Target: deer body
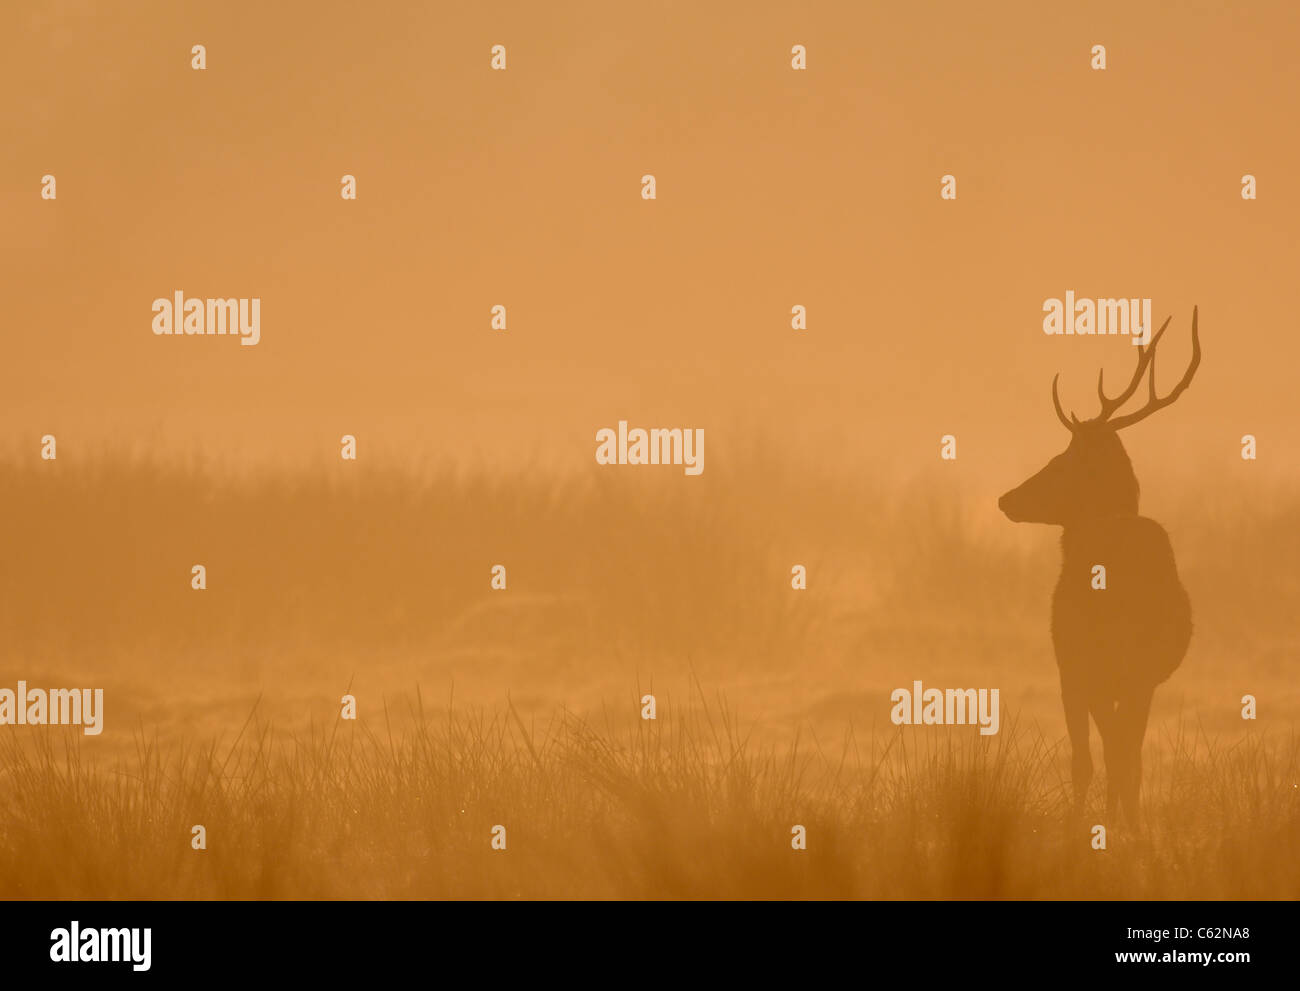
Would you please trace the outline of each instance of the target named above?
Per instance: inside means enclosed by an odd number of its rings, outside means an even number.
[[[1088,723],[1089,714],[1101,734],[1106,771],[1108,812],[1121,808],[1133,819],[1138,815],[1142,749],[1154,687],[1167,680],[1184,658],[1191,636],[1190,601],[1178,577],[1172,549],[1164,529],[1155,521],[1136,516],[1097,520],[1066,528],[1062,538],[1063,568],[1052,601],[1052,635],[1072,751],[1072,777],[1076,806],[1081,806],[1092,776]],[[1093,566],[1105,561],[1107,586],[1103,591],[1092,587]]]
[[[1200,349],[1194,310],[1192,363],[1170,396],[1157,398],[1154,379],[1155,348],[1169,321],[1140,352],[1138,367],[1128,388],[1115,400],[1107,396],[1099,378],[1102,415],[1091,421],[1066,420],[1052,387],[1058,417],[1071,433],[1071,444],[1042,470],[1000,498],[999,506],[1012,521],[1062,525],[1062,569],[1052,600],[1052,634],[1072,755],[1072,778],[1076,808],[1081,807],[1093,774],[1089,746],[1089,716],[1102,737],[1107,776],[1108,812],[1121,807],[1131,819],[1137,819],[1142,745],[1154,689],[1177,669],[1189,646],[1192,627],[1189,599],[1179,579],[1169,536],[1158,523],[1138,514],[1138,483],[1116,432],[1170,403],[1187,387],[1199,363]],[[1113,417],[1149,372],[1150,398],[1142,411]],[[1104,567],[1104,588],[1095,569]]]
[[[1153,520],[1137,515],[1091,521],[1067,527],[1062,536],[1062,571],[1052,598],[1052,638],[1059,666],[1083,684],[1096,686],[1089,695],[1116,700],[1125,688],[1157,685],[1167,680],[1181,662],[1191,639],[1190,601],[1178,577],[1174,556],[1166,530]],[[1093,567],[1098,564],[1106,566],[1106,590],[1093,589]]]

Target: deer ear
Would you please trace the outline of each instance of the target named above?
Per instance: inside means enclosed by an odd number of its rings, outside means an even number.
[[[1081,424],[1077,417],[1075,413],[1071,412],[1070,416],[1073,426],[1076,427],[1080,426]]]

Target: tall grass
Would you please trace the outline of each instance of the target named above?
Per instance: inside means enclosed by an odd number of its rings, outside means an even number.
[[[110,768],[84,762],[73,734],[59,747],[48,733],[0,742],[0,894],[12,898],[752,898],[1293,898],[1300,894],[1300,752],[1294,739],[1267,744],[1251,736],[1230,747],[1180,727],[1173,748],[1161,748],[1148,774],[1145,821],[1138,828],[1108,821],[1098,806],[1076,819],[1069,814],[1058,744],[1011,720],[995,738],[953,730],[897,730],[859,741],[850,735],[830,746],[810,738],[782,751],[753,744],[734,712],[700,697],[687,707],[668,702],[656,721],[612,717],[595,723],[561,711],[543,726],[529,726],[509,703],[496,710],[416,712],[413,731],[398,736],[376,723],[332,721],[300,738],[283,738],[252,715],[236,740],[163,751],[140,732],[135,757]],[[1107,849],[1093,849],[1091,827],[1109,825]],[[206,826],[207,849],[191,849],[191,826]],[[793,826],[807,828],[807,850],[791,849]],[[491,850],[492,828],[506,826],[506,850]]]
[[[1063,730],[1047,631],[1047,600],[1058,557],[1052,533],[996,525],[989,492],[967,501],[925,480],[896,489],[787,470],[756,456],[700,475],[485,476],[446,470],[419,475],[363,464],[246,476],[131,459],[0,464],[4,558],[0,573],[0,685],[105,686],[105,733],[86,739],[73,729],[0,727],[0,896],[114,898],[521,897],[662,898],[1293,897],[1299,895],[1294,621],[1299,498],[1198,492],[1166,517],[1192,599],[1196,631],[1186,664],[1159,693],[1145,752],[1148,820],[1140,831],[1107,821],[1098,807],[1078,821],[1067,816]],[[1002,688],[1002,730],[997,736],[888,724],[888,690],[912,682]],[[640,694],[600,707],[642,677],[657,687],[660,719],[637,719]],[[457,685],[457,705],[438,710],[402,693],[412,684]],[[752,722],[697,692],[676,701],[660,687],[701,682],[725,691]],[[362,718],[341,722],[337,699],[355,677]],[[1248,691],[1260,700],[1258,723],[1240,720],[1237,700]],[[489,567],[507,564],[509,590],[490,591]],[[1110,826],[1108,850],[1092,850],[1088,826]],[[808,591],[790,590],[791,564],[808,566]],[[208,566],[208,590],[190,589],[192,564]],[[790,849],[793,825],[808,827],[808,850]],[[490,829],[507,826],[508,850],[490,849]],[[192,825],[207,827],[207,850],[190,849]]]

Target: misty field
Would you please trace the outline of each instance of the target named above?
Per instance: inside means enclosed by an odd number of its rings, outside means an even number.
[[[1147,776],[1148,824],[1141,830],[1113,827],[1105,852],[1091,849],[1089,827],[1100,815],[1069,816],[1054,746],[1011,725],[988,743],[945,735],[912,738],[902,729],[862,746],[850,738],[829,751],[812,742],[780,751],[752,747],[725,713],[701,708],[690,715],[597,728],[566,714],[541,731],[524,725],[510,709],[504,717],[450,716],[397,740],[360,722],[279,745],[254,722],[230,745],[163,750],[141,737],[136,759],[107,771],[86,767],[74,745],[5,746],[0,890],[9,898],[1257,898],[1294,899],[1300,884],[1296,741],[1270,747],[1253,738],[1218,748],[1193,735],[1168,740]],[[190,829],[197,822],[207,828],[207,850],[190,850]],[[791,850],[792,826],[806,828],[807,850]],[[491,850],[488,840],[497,825],[505,826],[505,850]]]
[[[924,477],[898,490],[793,471],[755,457],[686,481],[676,474],[502,477],[447,469],[413,473],[350,465],[242,473],[121,458],[80,464],[61,450],[59,462],[4,464],[4,565],[0,572],[0,686],[103,687],[104,733],[88,738],[72,727],[0,727],[0,897],[25,898],[1293,898],[1300,894],[1300,701],[1294,675],[1300,499],[1225,489],[1143,506],[1169,528],[1197,627],[1185,664],[1157,693],[1145,748],[1143,827],[1106,820],[1100,741],[1092,735],[1097,774],[1085,815],[1068,815],[1068,755],[1047,628],[1047,602],[1057,565],[1056,531],[1011,526],[992,509],[997,493],[969,480],[941,486]],[[917,679],[937,687],[999,688],[1001,732],[981,738],[972,727],[893,727],[888,693]],[[339,719],[342,694],[357,697],[358,720]],[[808,567],[808,590],[791,590],[791,565]],[[1240,697],[1258,698],[1259,720],[1240,719]],[[1091,849],[1089,828],[1108,825],[1108,849]],[[640,719],[640,697],[655,693],[659,718]],[[507,567],[508,589],[490,590],[492,565]],[[207,850],[191,850],[192,825],[206,826]],[[791,850],[792,826],[807,827],[807,850]],[[190,588],[192,565],[207,567],[207,589]],[[495,825],[506,826],[506,850],[490,848]]]

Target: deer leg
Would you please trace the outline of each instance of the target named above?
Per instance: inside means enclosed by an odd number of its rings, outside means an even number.
[[[1120,803],[1121,785],[1125,773],[1124,768],[1126,764],[1114,701],[1102,699],[1092,711],[1102,740],[1106,777],[1106,812],[1108,820],[1112,820],[1117,815]]]
[[[1141,753],[1153,694],[1154,686],[1142,686],[1126,690],[1121,698],[1118,709],[1119,721],[1124,733],[1125,773],[1121,783],[1122,790],[1120,797],[1126,818],[1136,827],[1139,820],[1139,798],[1141,782]]]
[[[1088,704],[1086,696],[1079,686],[1062,674],[1061,690],[1067,729],[1071,747],[1071,780],[1074,796],[1074,813],[1078,814],[1082,812],[1093,771],[1090,753]]]

